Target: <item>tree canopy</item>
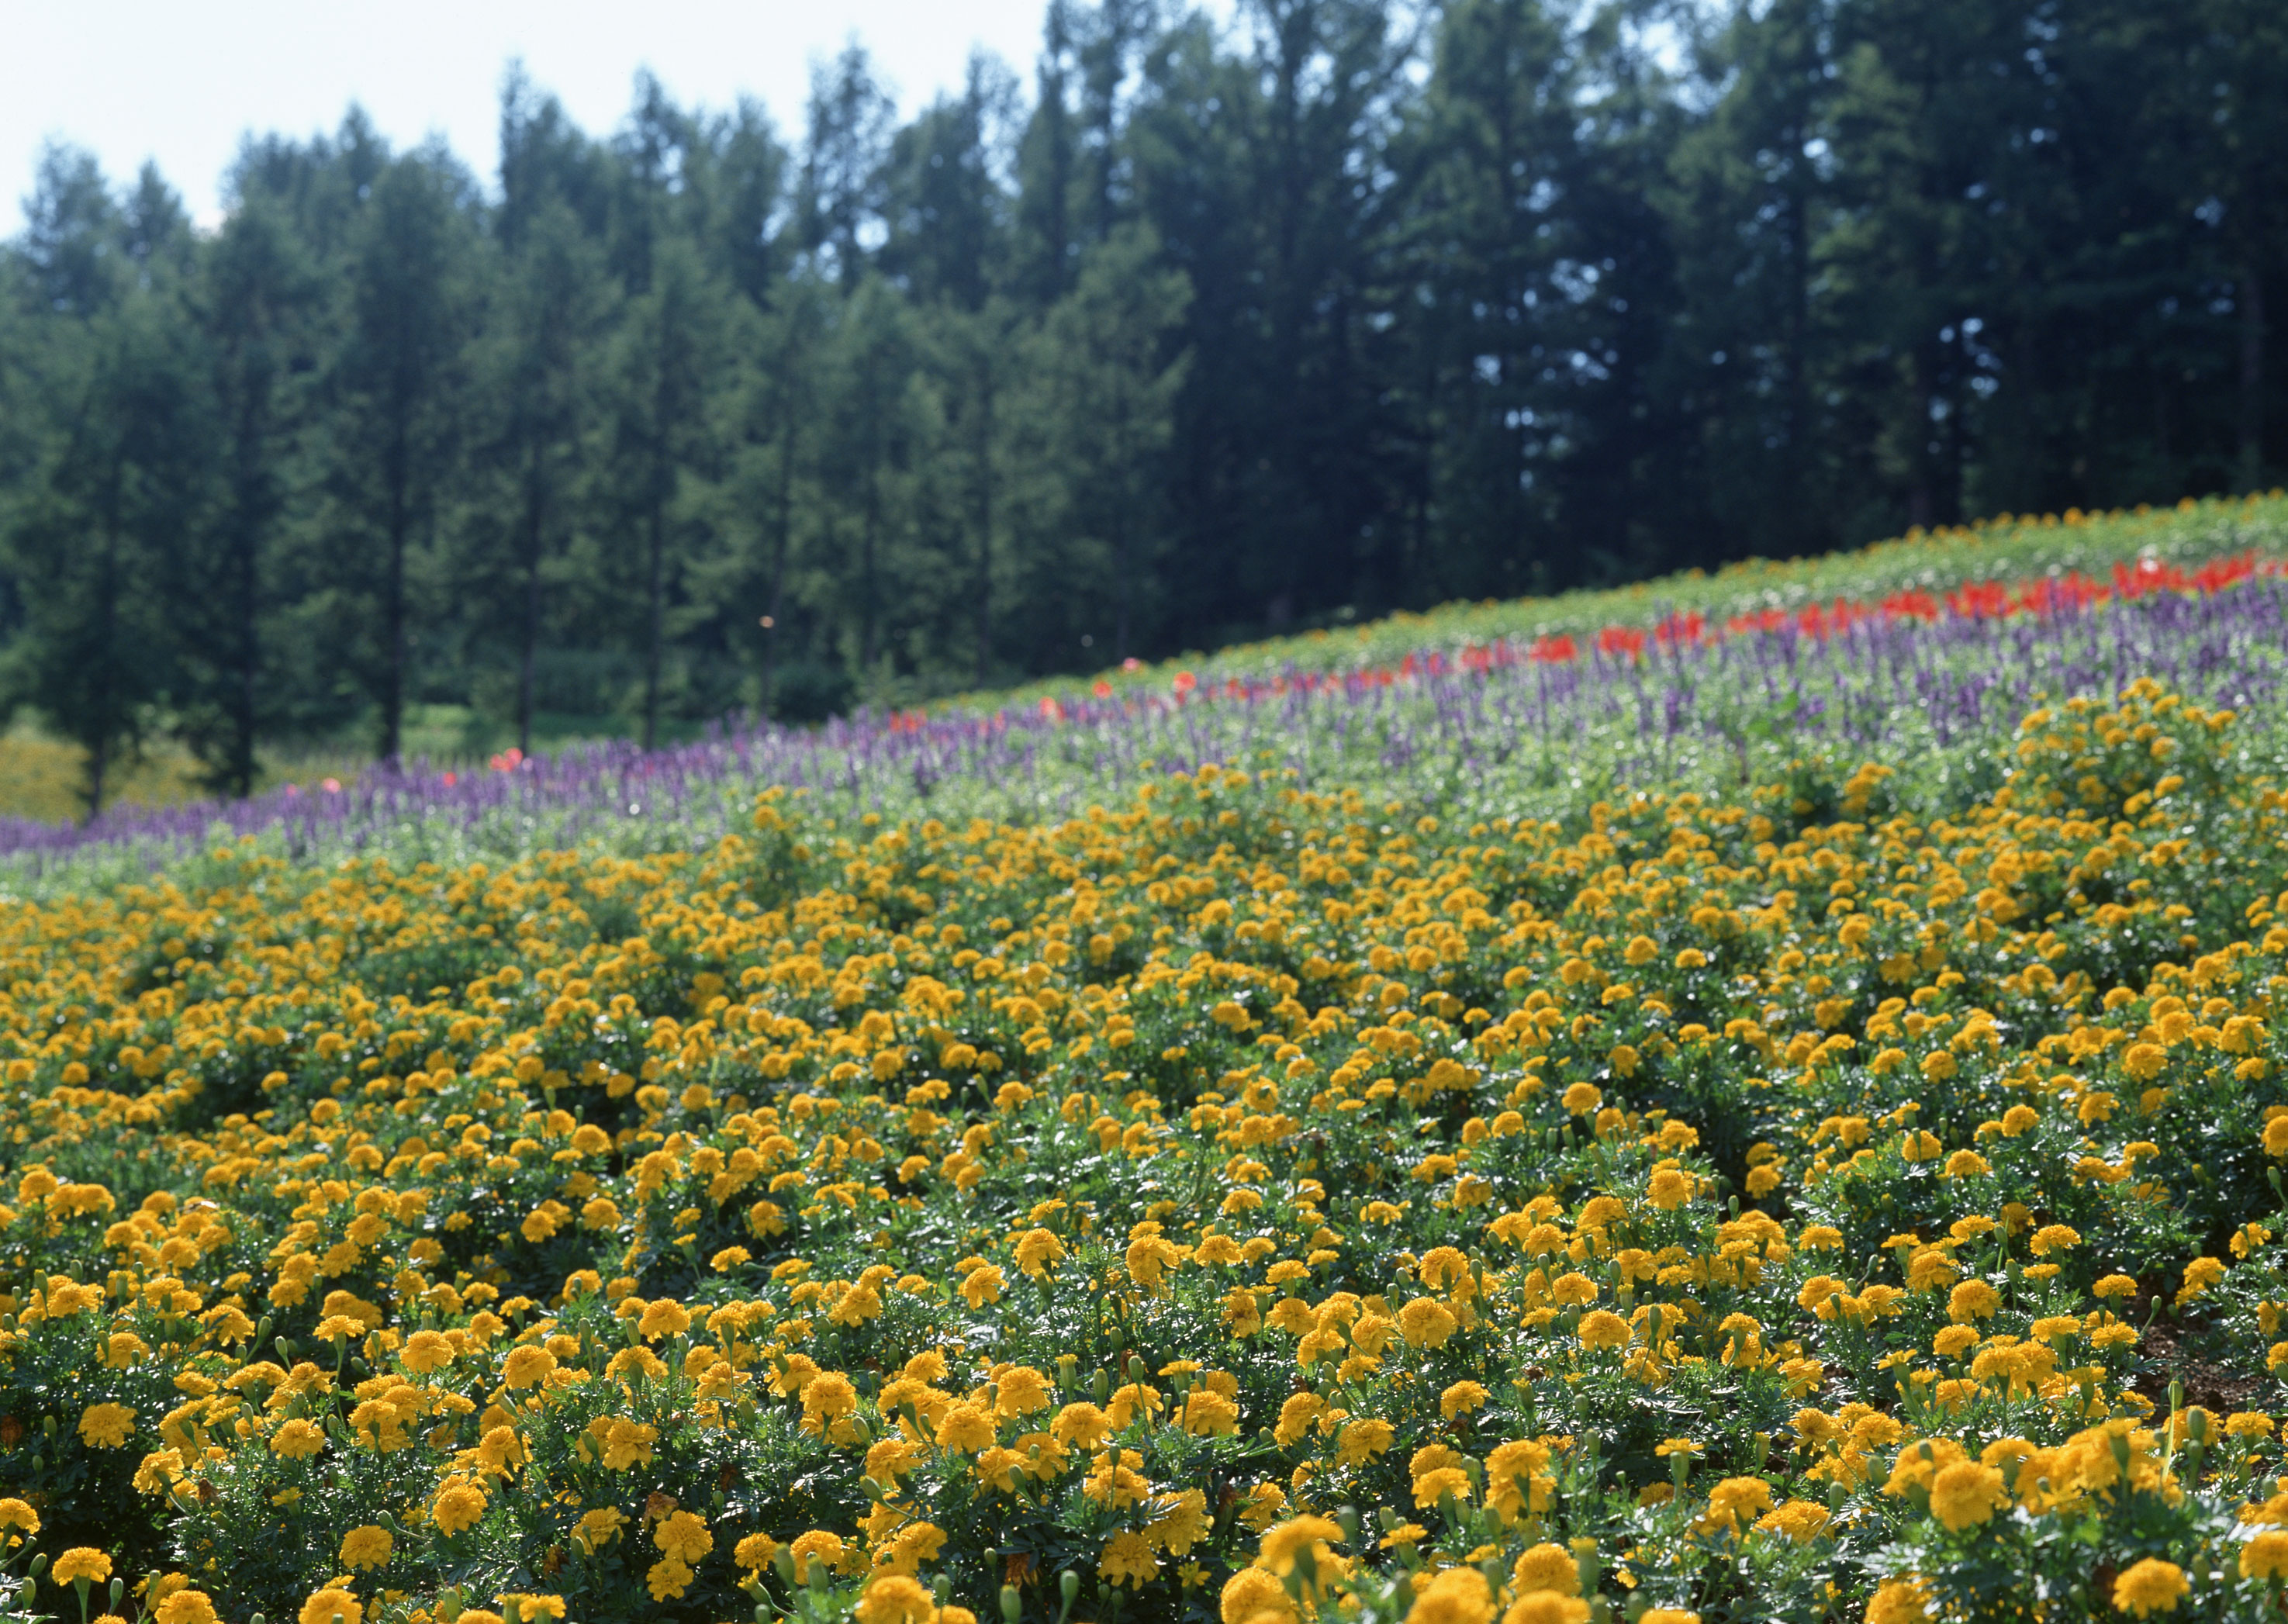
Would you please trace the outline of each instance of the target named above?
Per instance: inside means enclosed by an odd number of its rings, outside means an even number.
[[[81,151],[50,148],[0,261],[0,696],[85,746],[91,804],[121,752],[163,731],[194,750],[219,789],[244,790],[265,741],[351,738],[393,757],[411,705],[465,705],[527,747],[552,726],[617,727],[647,739],[740,709],[798,719],[1402,609],[1817,551],[1983,513],[2159,502],[2268,483],[2288,457],[2271,327],[2288,241],[2288,18],[2252,0],[1764,0],[1728,10],[1520,0],[1247,0],[1228,28],[1162,0],[1052,0],[1031,75],[980,57],[960,87],[902,122],[861,46],[821,67],[797,129],[758,107],[681,107],[644,77],[619,129],[584,132],[516,68],[504,81],[498,173],[481,178],[439,145],[394,150],[354,107],[332,137],[245,141],[218,227],[197,230],[155,170],[115,185]]]

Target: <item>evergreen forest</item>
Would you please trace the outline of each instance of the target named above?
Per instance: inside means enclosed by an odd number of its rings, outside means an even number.
[[[2269,485],[2288,463],[2288,408],[2268,312],[2288,302],[2288,9],[2257,0],[1763,0],[1729,9],[1622,0],[1247,0],[1227,25],[1159,0],[1053,0],[1029,68],[978,57],[961,88],[903,119],[861,44],[818,67],[804,108],[681,107],[646,77],[616,129],[586,131],[513,66],[504,75],[496,173],[435,144],[393,147],[355,107],[328,136],[250,135],[213,229],[195,226],[164,175],[110,176],[70,146],[47,149],[0,260],[0,700],[84,750],[86,804],[154,741],[188,751],[217,792],[244,794],[280,741],[333,741],[394,761],[420,707],[461,706],[502,744],[612,731],[657,742],[738,711],[795,722],[1465,599],[1519,596],[1838,547],[1981,515],[2162,503]]]

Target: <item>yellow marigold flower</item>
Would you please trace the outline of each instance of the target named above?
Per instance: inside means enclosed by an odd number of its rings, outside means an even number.
[[[1388,1422],[1370,1419],[1353,1422],[1343,1427],[1338,1437],[1338,1457],[1342,1465],[1360,1465],[1388,1450],[1394,1438],[1394,1430]],[[1324,1520],[1304,1518],[1307,1523]]]
[[[52,1578],[58,1583],[102,1582],[110,1577],[112,1567],[111,1558],[107,1553],[91,1548],[80,1547],[68,1549],[56,1558],[50,1571]]]
[[[507,1593],[497,1598],[504,1606],[513,1605],[517,1609],[520,1624],[534,1624],[540,1620],[562,1620],[567,1617],[568,1607],[561,1596]],[[470,1618],[465,1612],[456,1624],[462,1624]]]
[[[400,1360],[407,1370],[417,1374],[425,1374],[452,1363],[457,1356],[452,1343],[441,1333],[432,1328],[415,1331],[399,1351]]]
[[[2166,1067],[2168,1056],[2165,1048],[2152,1042],[2139,1042],[2130,1046],[2122,1056],[2123,1071],[2133,1080],[2142,1082],[2156,1077]]]
[[[2155,1612],[2173,1612],[2189,1588],[2183,1570],[2176,1565],[2157,1558],[2145,1558],[2117,1574],[2111,1593],[2115,1607],[2141,1618]]]
[[[157,1624],[219,1624],[211,1599],[205,1593],[195,1589],[186,1588],[174,1591],[158,1603],[154,1616]]]
[[[1792,1500],[1781,1504],[1758,1519],[1754,1525],[1757,1532],[1780,1533],[1798,1543],[1807,1543],[1825,1531],[1831,1521],[1830,1508],[1815,1501]]]
[[[616,1538],[621,1525],[627,1520],[625,1513],[615,1507],[588,1510],[583,1514],[573,1537],[589,1555],[593,1555]]]
[[[1950,1319],[1959,1324],[1976,1319],[1990,1319],[2000,1308],[2000,1296],[1993,1287],[1982,1280],[1972,1279],[1958,1282],[1949,1295],[1948,1310]]]
[[[735,1245],[719,1249],[710,1258],[710,1267],[714,1272],[727,1273],[751,1262],[751,1253],[743,1246]]]
[[[845,1545],[839,1536],[829,1531],[811,1530],[798,1536],[792,1541],[790,1549],[798,1583],[808,1583],[809,1563],[814,1560],[830,1568],[839,1568],[845,1557]]]
[[[685,1335],[688,1331],[692,1321],[689,1312],[673,1300],[662,1299],[647,1304],[639,1322],[639,1334],[648,1343]]]
[[[2243,1577],[2255,1579],[2277,1579],[2288,1576],[2288,1533],[2276,1529],[2268,1529],[2256,1534],[2242,1549],[2238,1561],[2239,1571]]]
[[[92,1447],[109,1448],[123,1446],[134,1430],[135,1410],[115,1403],[104,1402],[87,1406],[77,1426],[83,1441]]]
[[[360,1624],[363,1615],[362,1605],[354,1593],[345,1589],[329,1587],[311,1594],[299,1612],[300,1624]]]
[[[654,1541],[663,1553],[694,1565],[713,1548],[713,1537],[701,1519],[689,1510],[679,1510],[660,1522],[654,1531]]]
[[[271,1436],[268,1446],[274,1454],[286,1459],[306,1459],[316,1454],[324,1447],[325,1435],[316,1424],[306,1419],[295,1418],[282,1422]]]
[[[1648,1191],[1648,1199],[1656,1209],[1669,1211],[1680,1208],[1692,1199],[1696,1192],[1696,1183],[1692,1176],[1676,1168],[1663,1168],[1652,1174]]]
[[[692,1581],[695,1573],[689,1566],[673,1556],[669,1556],[650,1568],[646,1576],[647,1585],[655,1602],[680,1598]]]
[[[1626,1347],[1632,1336],[1629,1322],[1609,1311],[1599,1310],[1591,1312],[1581,1320],[1577,1333],[1582,1347],[1592,1350],[1612,1350]]]
[[[1454,1334],[1459,1323],[1455,1315],[1442,1303],[1428,1298],[1415,1298],[1402,1306],[1396,1319],[1401,1334],[1412,1346],[1437,1348],[1443,1345]]]
[[[28,1533],[37,1533],[42,1525],[38,1513],[28,1503],[19,1497],[0,1498],[0,1528],[11,1527],[22,1529]]]
[[[1053,1388],[1044,1373],[1027,1366],[1014,1366],[1002,1371],[996,1378],[995,1412],[1007,1418],[1033,1414],[1049,1406],[1054,1400]]]
[[[1513,1584],[1521,1593],[1547,1592],[1570,1596],[1579,1594],[1579,1567],[1574,1554],[1567,1547],[1545,1541],[1532,1546],[1519,1556],[1513,1567]]]
[[[1149,1543],[1139,1533],[1124,1531],[1115,1535],[1103,1549],[1098,1563],[1098,1573],[1109,1583],[1116,1587],[1129,1583],[1140,1588],[1158,1575],[1159,1564]]]
[[[842,1372],[821,1372],[803,1387],[801,1398],[806,1422],[815,1427],[854,1412],[858,1400],[855,1387]]]
[[[1490,1401],[1490,1394],[1482,1385],[1474,1381],[1465,1380],[1450,1384],[1441,1395],[1440,1410],[1442,1417],[1449,1420],[1482,1407]]]
[[[456,1534],[475,1525],[483,1516],[487,1508],[487,1498],[481,1490],[464,1481],[455,1479],[441,1489],[433,1505],[432,1516],[439,1529],[448,1535]]]
[[[1503,1615],[1502,1624],[1585,1624],[1592,1615],[1588,1602],[1578,1597],[1545,1590],[1529,1593],[1518,1598]]]
[[[1702,1525],[1707,1529],[1737,1532],[1775,1509],[1768,1483],[1759,1477],[1738,1477],[1723,1479],[1711,1491],[1709,1509]]]
[[[612,1418],[606,1430],[604,1463],[608,1470],[623,1470],[637,1464],[647,1464],[653,1459],[653,1446],[658,1436],[656,1429],[647,1424],[633,1422],[621,1418]]]
[[[1005,1276],[1000,1268],[989,1263],[973,1269],[963,1278],[959,1288],[961,1295],[973,1309],[980,1309],[999,1298],[1005,1287]]]
[[[543,1381],[557,1368],[558,1362],[554,1355],[545,1348],[532,1343],[513,1348],[504,1361],[501,1378],[504,1386],[514,1391],[532,1386]]]
[[[2275,1158],[2288,1157],[2288,1113],[2274,1117],[2266,1123],[2262,1137],[2262,1149],[2268,1156]]]
[[[972,1453],[991,1446],[996,1440],[996,1430],[992,1415],[981,1406],[965,1402],[950,1406],[935,1430],[933,1440],[940,1448]]]
[[[1930,1510],[1950,1531],[1958,1533],[1989,1521],[1994,1513],[2011,1503],[2002,1471],[1988,1466],[1963,1460],[1946,1466],[1935,1472],[1930,1483]]]
[[[1238,1430],[1239,1407],[1230,1399],[1219,1393],[1204,1389],[1196,1389],[1188,1396],[1182,1414],[1182,1425],[1186,1431],[1203,1437],[1235,1435]]]
[[[1260,1538],[1257,1563],[1260,1568],[1281,1578],[1295,1570],[1299,1553],[1308,1551],[1315,1562],[1328,1555],[1325,1547],[1340,1542],[1344,1538],[1341,1527],[1330,1518],[1303,1515],[1267,1529]]]
[[[1280,1580],[1261,1567],[1251,1566],[1241,1568],[1227,1580],[1220,1594],[1219,1615],[1223,1624],[1257,1624],[1257,1620],[1276,1620],[1278,1624],[1291,1624],[1297,1616],[1292,1603]]]
[[[1701,1624],[1701,1615],[1695,1611],[1660,1607],[1648,1609],[1637,1618],[1636,1624]]]
[[[927,1624],[939,1612],[930,1591],[910,1574],[889,1573],[878,1575],[870,1581],[854,1610],[858,1624]]]
[[[770,1565],[779,1547],[779,1542],[767,1533],[758,1533],[744,1537],[735,1546],[733,1555],[735,1562],[743,1569],[751,1573],[759,1573]]]
[[[354,1571],[386,1565],[393,1552],[393,1536],[386,1528],[369,1525],[353,1528],[343,1537],[338,1557],[344,1566]]]
[[[1420,1473],[1413,1481],[1415,1502],[1418,1509],[1435,1509],[1450,1494],[1458,1504],[1466,1504],[1472,1496],[1468,1474],[1459,1468],[1442,1467]]]
[[[1868,1604],[1864,1624],[1926,1624],[1930,1594],[1927,1582],[1916,1575],[1884,1580]]]
[[[1058,1442],[1083,1449],[1094,1448],[1113,1430],[1110,1419],[1100,1406],[1085,1401],[1078,1401],[1062,1406],[1051,1427],[1052,1435]]]
[[[1463,1566],[1442,1570],[1418,1591],[1407,1616],[1406,1624],[1490,1624],[1496,1610],[1493,1595],[1483,1573],[1474,1567]]]
[[[1017,1241],[1015,1256],[1018,1268],[1029,1278],[1041,1279],[1065,1256],[1066,1250],[1061,1240],[1053,1232],[1044,1227],[1035,1227],[1025,1232]]]

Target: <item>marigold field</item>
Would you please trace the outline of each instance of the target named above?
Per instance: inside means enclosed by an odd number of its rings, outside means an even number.
[[[2183,677],[2056,693],[1903,772],[1875,745],[1740,757],[1741,772],[1513,813],[1248,754],[1145,772],[1067,815],[996,821],[769,787],[721,838],[646,855],[580,848],[450,864],[373,851],[296,857],[248,843],[1,907],[0,1617],[178,1623],[799,1619],[805,1624],[1510,1623],[2279,1617],[2288,1571],[2288,784],[2276,719],[2214,699],[2251,672],[2190,659]],[[2278,591],[2262,571],[2218,591]]]

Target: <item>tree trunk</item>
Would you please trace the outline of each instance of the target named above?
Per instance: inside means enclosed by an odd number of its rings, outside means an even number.
[[[977,564],[975,589],[977,623],[974,683],[981,689],[988,681],[993,639],[992,599],[992,484],[991,449],[995,392],[989,361],[983,361],[978,370],[979,395],[975,453],[977,477]]]
[[[401,748],[401,725],[406,669],[404,593],[405,557],[408,528],[407,452],[401,430],[391,449],[388,470],[387,558],[384,610],[385,651],[381,746],[379,753],[385,764],[398,766]]]
[[[2263,409],[2265,318],[2261,272],[2252,263],[2240,271],[2237,303],[2241,320],[2239,338],[2238,488],[2244,493],[2253,492],[2260,487],[2263,467]]]
[[[645,687],[645,708],[642,744],[647,751],[656,749],[663,623],[663,560],[664,525],[663,504],[655,498],[651,509],[649,527],[648,614]]]
[[[528,468],[524,544],[525,598],[517,705],[518,748],[521,753],[530,753],[536,653],[541,627],[541,564],[545,518],[545,491],[536,463],[540,453],[530,453],[536,465]]]

